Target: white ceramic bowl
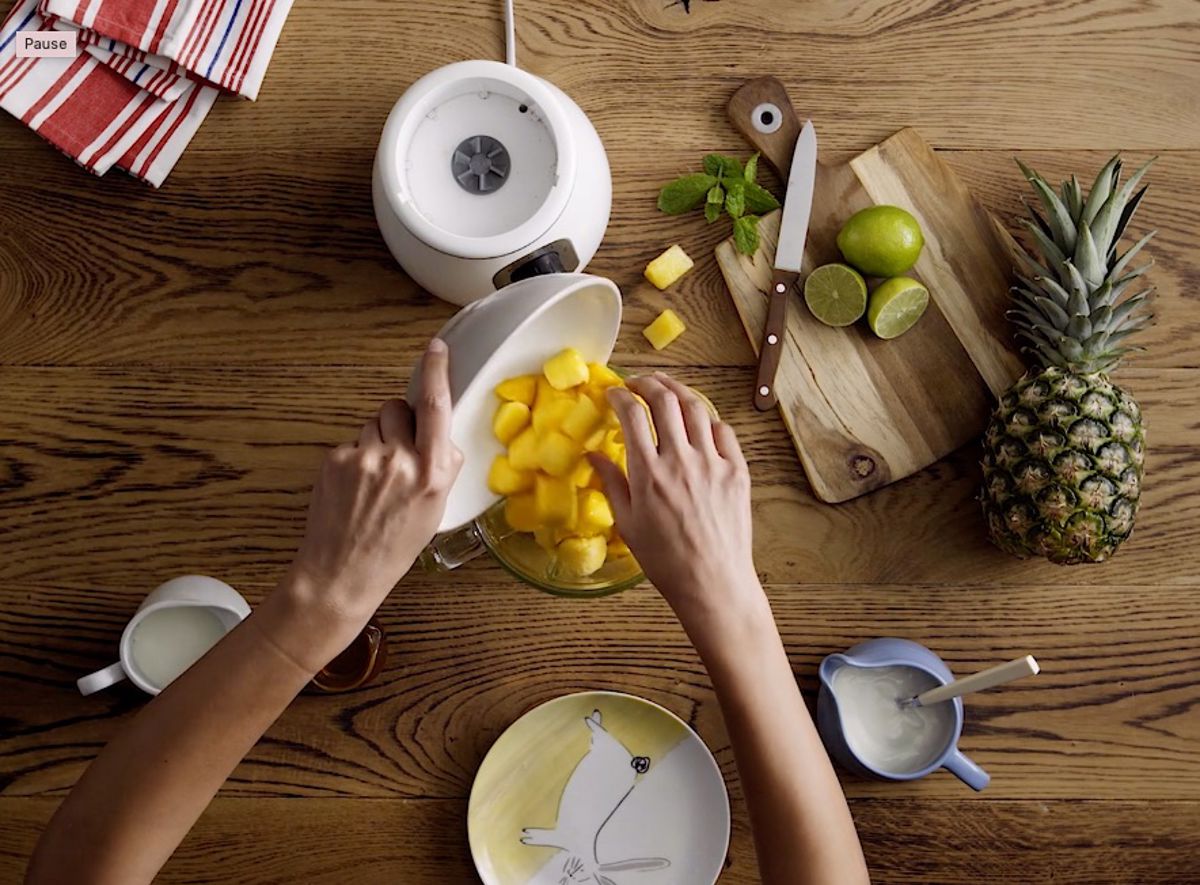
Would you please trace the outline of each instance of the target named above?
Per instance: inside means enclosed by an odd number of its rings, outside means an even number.
[[[516,376],[539,373],[547,360],[569,346],[577,349],[588,362],[607,363],[615,345],[620,324],[622,304],[618,288],[609,280],[583,273],[541,275],[516,282],[468,306],[453,317],[438,334],[450,349],[450,380],[453,403],[452,438],[464,455],[464,465],[450,494],[439,532],[451,530],[475,519],[500,498],[487,488],[487,475],[493,458],[505,451],[490,429],[497,403],[493,390],[500,381]],[[412,405],[420,398],[421,380],[419,366],[413,372],[406,399]]]

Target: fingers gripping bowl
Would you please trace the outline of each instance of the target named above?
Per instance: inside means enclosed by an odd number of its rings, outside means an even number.
[[[505,453],[505,447],[494,435],[492,424],[498,402],[493,390],[501,382],[517,376],[539,374],[546,362],[568,346],[577,350],[587,362],[607,363],[615,345],[621,318],[621,293],[610,280],[586,274],[548,274],[519,281],[463,309],[437,334],[450,348],[450,384],[453,403],[451,438],[464,455],[463,467],[449,495],[439,533],[420,559],[425,568],[442,570],[454,568],[486,550],[519,579],[546,592],[567,596],[597,596],[617,592],[640,583],[644,576],[632,556],[614,560],[587,577],[571,576],[558,567],[554,557],[538,545],[531,535],[514,531],[506,522],[502,497],[488,489],[488,472],[496,457]],[[419,368],[413,375],[406,397],[414,405],[422,394]]]

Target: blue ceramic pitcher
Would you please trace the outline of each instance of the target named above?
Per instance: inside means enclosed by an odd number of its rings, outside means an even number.
[[[876,768],[857,756],[847,742],[836,696],[832,688],[833,674],[842,667],[874,668],[892,666],[906,666],[925,672],[942,684],[952,682],[954,677],[943,661],[931,651],[915,642],[898,638],[878,638],[861,643],[842,653],[831,654],[824,659],[819,669],[820,686],[817,715],[819,731],[829,754],[848,770],[862,775],[886,780],[907,781],[922,778],[938,768],[945,768],[977,792],[984,789],[990,781],[989,775],[959,750],[957,745],[964,721],[964,710],[961,698],[943,702],[954,706],[954,726],[952,732],[947,734],[946,744],[934,760],[923,769],[906,772],[890,772]]]

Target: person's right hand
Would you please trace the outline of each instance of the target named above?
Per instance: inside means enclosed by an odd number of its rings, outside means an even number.
[[[709,407],[694,391],[664,374],[632,379],[628,387],[648,402],[658,439],[657,446],[644,407],[626,389],[611,388],[608,395],[622,425],[628,459],[628,480],[617,466],[601,455],[590,456],[603,481],[615,515],[617,529],[646,574],[672,606],[687,628],[692,617],[729,611],[730,607],[763,599],[752,559],[750,485],[748,468],[732,428],[714,419]]]

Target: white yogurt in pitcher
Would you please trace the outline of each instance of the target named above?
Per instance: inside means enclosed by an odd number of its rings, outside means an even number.
[[[146,679],[162,690],[199,659],[225,635],[226,630],[220,618],[211,610],[202,606],[173,606],[152,611],[137,624],[131,638],[131,653],[133,661]]]
[[[831,689],[836,698],[843,732],[851,751],[866,764],[884,773],[907,774],[926,768],[936,760],[953,738],[955,723],[953,702],[945,702],[923,707],[901,707],[900,702],[941,684],[930,674],[909,666],[860,667],[844,664],[832,674]]]

